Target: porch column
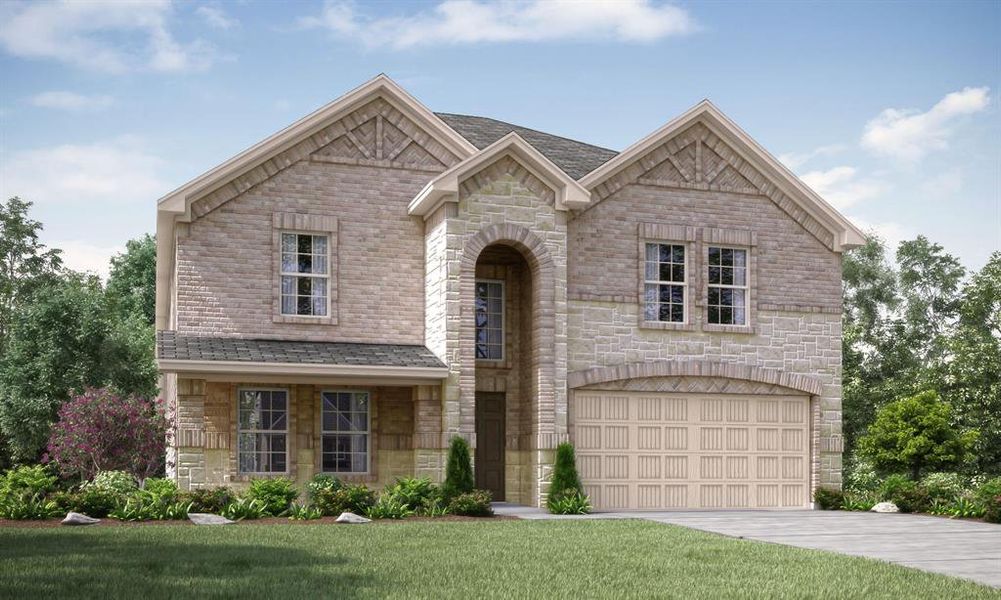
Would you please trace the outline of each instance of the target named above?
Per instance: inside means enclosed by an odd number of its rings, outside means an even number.
[[[444,479],[447,442],[447,433],[443,427],[443,402],[442,385],[419,385],[413,387],[414,419],[413,451],[414,459],[414,477],[428,477],[436,483],[441,483]]]

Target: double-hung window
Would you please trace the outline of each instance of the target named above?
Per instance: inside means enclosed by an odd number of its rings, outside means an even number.
[[[287,390],[251,389],[241,389],[238,393],[238,463],[240,473],[282,473],[287,471],[288,401]]]
[[[281,232],[281,315],[327,316],[329,308],[328,294],[329,284],[329,264],[328,237],[323,235]]]
[[[370,407],[369,393],[361,391],[328,391],[322,393],[322,457],[321,470],[325,472],[346,473],[367,473],[369,469]]]
[[[747,325],[747,250],[709,246],[708,251],[708,323],[727,325]]]
[[[475,313],[476,335],[475,358],[482,360],[502,360],[504,356],[503,314],[504,310],[504,284],[500,281],[478,280],[475,283]]]
[[[646,243],[644,290],[644,320],[674,323],[686,323],[687,287],[686,247],[682,244]]]

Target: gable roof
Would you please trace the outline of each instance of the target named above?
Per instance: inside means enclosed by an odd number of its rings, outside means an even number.
[[[755,141],[734,122],[708,100],[703,101],[632,145],[579,180],[582,185],[591,190],[613,177],[694,123],[702,122],[739,154],[741,158],[760,171],[770,182],[769,198],[779,192],[783,194],[834,235],[834,250],[838,251],[865,244],[866,237],[856,226],[805,184],[785,166]]]
[[[407,212],[412,215],[426,216],[450,196],[458,202],[459,184],[468,176],[506,156],[510,156],[535,176],[555,190],[555,205],[558,210],[577,209],[586,208],[590,203],[590,193],[536,148],[525,140],[516,132],[511,132],[465,160],[460,162],[432,179],[410,203]]]
[[[484,117],[443,113],[434,113],[463,137],[481,150],[489,146],[509,133],[514,132],[540,152],[572,178],[579,179],[597,168],[617,155],[616,151],[574,140]]]

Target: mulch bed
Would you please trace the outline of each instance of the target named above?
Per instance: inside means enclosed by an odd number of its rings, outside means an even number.
[[[447,515],[442,517],[424,517],[416,516],[398,520],[390,519],[373,520],[372,524],[396,524],[408,522],[467,522],[513,520],[517,520],[517,517],[499,515],[491,517],[472,517],[453,515]],[[252,526],[257,525],[343,525],[335,522],[336,517],[324,517],[320,519],[308,520],[293,520],[283,517],[270,517],[261,519],[238,521],[236,525]],[[76,527],[97,527],[176,526],[195,526],[188,520],[160,521],[120,521],[116,519],[107,518],[94,525]],[[45,528],[62,527],[60,519],[38,520],[12,520],[0,519],[0,528],[10,527],[27,528]]]

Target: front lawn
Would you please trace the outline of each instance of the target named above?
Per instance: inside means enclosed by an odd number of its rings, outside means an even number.
[[[205,596],[290,598],[323,596],[341,598],[611,597],[912,598],[998,598],[1001,593],[972,583],[865,559],[722,537],[678,527],[640,521],[499,521],[374,523],[369,525],[241,525],[220,527],[164,526],[69,528],[0,528],[0,598],[80,597],[177,598]]]

